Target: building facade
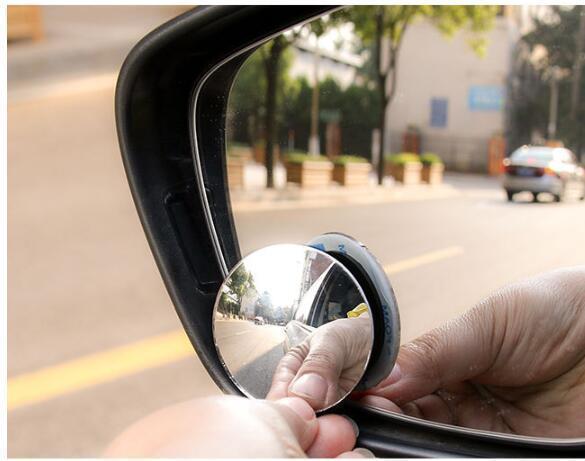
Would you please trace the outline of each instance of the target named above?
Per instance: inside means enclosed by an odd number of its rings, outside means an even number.
[[[489,145],[492,138],[506,135],[508,114],[507,89],[516,45],[525,26],[522,10],[507,7],[496,19],[494,27],[485,36],[488,45],[485,54],[481,56],[474,52],[469,42],[472,37],[464,31],[460,31],[450,38],[445,36],[427,20],[412,24],[407,31],[400,51],[396,94],[387,114],[387,130],[390,134],[386,141],[386,152],[399,152],[403,147],[402,136],[407,131],[419,132],[421,151],[435,152],[445,161],[447,168],[454,170],[483,172],[487,170]]]

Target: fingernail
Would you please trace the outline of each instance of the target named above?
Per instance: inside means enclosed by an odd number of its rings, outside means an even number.
[[[374,453],[369,450],[365,448],[355,448],[353,451],[361,455],[362,457],[367,458],[375,458],[375,457]]]
[[[345,415],[341,415],[352,425],[352,428],[354,432],[356,439],[359,435],[359,428],[356,422],[351,418]]]
[[[301,397],[308,398],[315,401],[321,402],[325,401],[328,386],[324,378],[314,373],[308,373],[297,379],[293,384],[291,388],[291,392]]]
[[[304,420],[307,421],[311,421],[316,418],[315,412],[309,404],[305,401],[299,398],[295,397],[287,397],[277,401],[278,404],[281,404],[292,410]]]

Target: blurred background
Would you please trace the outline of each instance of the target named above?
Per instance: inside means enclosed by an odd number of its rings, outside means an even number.
[[[181,335],[177,342],[186,360],[173,360],[159,368],[146,368],[145,374],[119,373],[114,381],[108,373],[88,374],[105,361],[127,369],[136,360],[121,357],[119,352],[92,363],[83,362],[80,368],[54,368],[80,358],[181,329],[149,249],[132,201],[121,161],[115,129],[113,101],[117,73],[127,53],[140,38],[155,27],[184,11],[186,7],[159,7],[44,6],[38,7],[9,7],[9,35],[20,15],[34,17],[25,23],[35,31],[31,38],[18,27],[19,37],[8,41],[8,264],[9,268],[8,317],[8,372],[9,377],[8,456],[39,457],[97,456],[113,436],[139,417],[165,405],[194,396],[218,392]],[[63,382],[74,383],[77,378],[95,384],[80,393],[75,384],[64,394]],[[153,344],[168,352],[172,346],[164,339]],[[54,375],[34,375],[47,367]],[[57,384],[57,394],[50,390]]]
[[[356,236],[370,247],[391,278],[401,308],[404,342],[464,311],[502,284],[534,273],[585,262],[585,206],[576,194],[557,204],[546,193],[536,201],[526,192],[508,202],[501,184],[504,159],[521,145],[567,146],[582,163],[585,146],[585,77],[583,72],[585,23],[583,7],[512,6],[407,9],[397,5],[385,11],[385,30],[403,26],[401,35],[376,37],[371,30],[379,12],[369,7],[351,9],[287,33],[269,42],[249,58],[233,86],[228,119],[228,170],[231,196],[242,254],[275,242],[305,242],[321,232],[337,230]],[[219,393],[188,344],[159,275],[136,214],[122,166],[114,124],[113,96],[117,73],[126,54],[144,34],[187,9],[181,6],[10,6],[8,12],[8,454],[12,457],[99,456],[106,444],[127,425],[158,408],[188,398]],[[375,58],[378,45],[388,57],[398,43],[398,60],[379,63]],[[385,73],[385,104],[380,92],[379,72]],[[278,52],[277,65],[268,69],[263,62]],[[318,161],[323,165],[313,172],[300,171]],[[277,82],[271,103],[268,80]],[[381,157],[385,165],[378,176]]]

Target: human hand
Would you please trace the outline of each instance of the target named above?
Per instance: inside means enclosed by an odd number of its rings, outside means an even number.
[[[402,346],[393,373],[360,400],[364,403],[434,421],[479,429],[534,436],[561,437],[585,436],[585,265],[546,273],[508,286],[498,291],[462,316]]]
[[[161,457],[165,458],[182,457],[229,458],[233,457],[244,458],[251,457],[255,458],[314,457],[374,457],[370,451],[360,448],[352,450],[356,442],[357,426],[348,418],[331,414],[317,418],[311,407],[300,398],[288,398],[275,402],[248,399],[234,396],[218,396],[191,400],[163,409],[137,422],[120,435],[107,449],[104,456],[125,458],[132,457]]]
[[[291,349],[280,361],[275,371],[267,399],[272,400],[295,396],[303,398],[316,410],[326,408],[338,402],[352,390],[362,377],[370,351],[373,332],[370,318],[366,315],[355,318],[339,319],[319,327],[299,345]]]

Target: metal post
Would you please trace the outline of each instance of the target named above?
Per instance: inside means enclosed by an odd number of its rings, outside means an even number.
[[[314,54],[314,84],[312,93],[311,110],[311,131],[309,141],[309,153],[316,156],[320,155],[319,128],[319,64],[320,58],[319,37],[317,37]]]
[[[556,138],[557,121],[558,107],[558,90],[557,67],[552,68],[550,83],[551,88],[550,101],[549,113],[548,134],[548,139],[552,140]]]
[[[576,6],[580,16],[579,27],[576,37],[576,43],[575,58],[573,68],[573,73],[571,91],[571,101],[570,116],[571,120],[575,121],[577,115],[580,96],[581,77],[582,73],[584,46],[585,48],[585,7],[581,6]]]

